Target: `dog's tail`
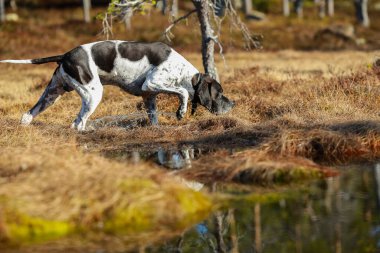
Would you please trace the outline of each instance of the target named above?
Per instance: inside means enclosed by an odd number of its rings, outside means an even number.
[[[52,62],[57,62],[57,63],[61,62],[64,56],[65,55],[57,55],[59,56],[54,56],[43,58],[36,59],[20,60],[1,60],[0,63],[8,63],[25,64],[42,64]]]

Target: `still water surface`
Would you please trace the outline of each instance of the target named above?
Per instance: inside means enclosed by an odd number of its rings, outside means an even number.
[[[339,167],[340,176],[310,182],[302,186],[295,186],[285,189],[273,189],[273,193],[262,193],[263,198],[258,201],[254,198],[246,197],[234,202],[229,207],[215,213],[208,219],[188,229],[183,235],[158,245],[145,247],[144,252],[234,252],[250,253],[257,252],[289,253],[307,252],[332,252],[336,253],[347,252],[380,252],[380,164],[363,164]],[[178,169],[182,167],[191,166],[191,158],[196,157],[197,151],[191,150],[170,151],[160,150],[149,156],[154,158],[157,163],[172,169]],[[239,196],[250,196],[252,192],[231,190],[231,187],[213,186],[214,190]]]

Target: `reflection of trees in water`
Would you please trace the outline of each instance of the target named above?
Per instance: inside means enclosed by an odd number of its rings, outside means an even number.
[[[167,244],[165,249],[161,247],[148,252],[242,252],[246,253],[263,252],[332,252],[336,253],[345,252],[377,252],[380,239],[380,223],[379,214],[380,192],[380,165],[371,168],[365,167],[343,168],[341,176],[336,178],[331,178],[308,185],[308,190],[295,196],[285,197],[279,201],[266,203],[255,203],[244,201],[238,203],[228,210],[216,212],[211,218],[184,233],[179,245],[177,239]]]

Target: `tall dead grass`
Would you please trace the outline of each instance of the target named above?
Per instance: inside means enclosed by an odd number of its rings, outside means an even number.
[[[307,179],[313,179],[337,175],[337,172],[327,167],[320,166],[307,159],[295,157],[280,158],[276,156],[271,156],[263,152],[252,150],[248,150],[229,155],[225,152],[220,152],[201,158],[193,163],[191,168],[178,171],[176,174],[189,179],[195,179],[205,183],[224,182],[260,185],[282,184],[299,181]]]
[[[108,233],[129,228],[121,232],[129,234],[144,231],[155,233],[163,228],[168,234],[180,231],[187,225],[204,216],[211,208],[208,195],[187,190],[172,176],[150,163],[134,164],[130,162],[121,163],[102,157],[114,151],[136,150],[187,145],[203,148],[235,150],[231,154],[223,152],[209,153],[193,163],[193,168],[178,172],[180,176],[208,183],[216,181],[255,184],[288,183],[294,180],[333,175],[333,171],[318,164],[379,159],[379,133],[380,83],[378,68],[370,69],[366,66],[373,61],[374,52],[345,52],[335,53],[281,51],[273,52],[225,54],[230,68],[225,69],[221,58],[217,61],[225,94],[236,102],[236,107],[226,116],[214,116],[201,107],[193,117],[188,114],[183,121],[177,121],[174,116],[179,100],[174,96],[160,95],[158,101],[160,127],[146,125],[146,116],[140,98],[133,97],[114,87],[106,87],[103,100],[93,116],[94,130],[80,134],[68,128],[80,108],[80,99],[74,92],[66,94],[53,106],[36,118],[31,126],[23,127],[18,124],[21,115],[37,102],[55,68],[55,64],[38,66],[0,65],[0,207],[9,211],[0,213],[0,237],[11,239],[10,224],[15,224],[24,229],[30,225],[53,221],[62,222],[71,226],[99,230]],[[38,57],[64,52],[82,43],[95,40],[99,26],[92,24],[83,26],[74,21],[67,22],[67,17],[59,11],[57,19],[36,19],[28,25],[7,24],[0,29],[0,58]],[[201,70],[201,60],[198,54],[183,54]],[[150,28],[140,34],[144,40],[155,40],[158,29],[152,35]],[[41,17],[58,14],[53,10],[41,13]],[[177,41],[190,39],[179,35],[186,30],[178,32]],[[125,40],[134,36],[133,32],[121,37]],[[159,25],[153,16],[149,25]],[[144,24],[136,21],[136,32]],[[193,38],[182,45],[195,44]],[[72,12],[74,19],[81,13]],[[240,151],[249,147],[254,151]]]

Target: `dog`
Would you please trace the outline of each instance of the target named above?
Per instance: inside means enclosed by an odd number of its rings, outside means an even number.
[[[56,61],[58,65],[46,89],[36,104],[22,116],[21,124],[29,125],[35,117],[54,103],[62,94],[75,90],[80,96],[82,100],[82,106],[78,115],[71,127],[83,132],[86,128],[86,122],[101,101],[103,92],[103,85],[109,84],[118,86],[125,91],[136,96],[142,96],[149,119],[152,125],[158,125],[156,102],[156,96],[161,93],[174,94],[178,96],[180,104],[176,114],[178,121],[186,115],[188,99],[192,100],[192,116],[195,112],[198,104],[202,105],[214,114],[225,114],[234,107],[235,103],[224,96],[222,86],[217,81],[207,74],[202,74],[180,54],[166,44],[159,42],[148,43],[110,40],[81,45],[62,55],[28,60],[2,60],[3,63],[42,64]]]

